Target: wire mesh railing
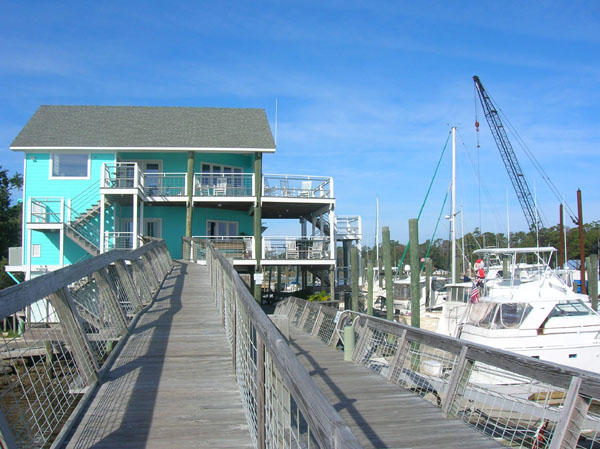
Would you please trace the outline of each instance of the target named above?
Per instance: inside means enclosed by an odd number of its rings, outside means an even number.
[[[441,409],[445,416],[461,420],[509,447],[533,449],[556,448],[600,448],[600,375],[496,349],[350,311],[339,312],[329,307],[296,298],[290,298],[279,303],[274,314],[287,316],[290,324],[310,334],[333,347],[342,344],[344,326],[353,326],[356,340],[352,360],[382,375],[387,381],[413,391]]]
[[[108,358],[127,331],[134,319],[152,299],[154,294],[171,268],[172,262],[163,241],[154,241],[134,251],[112,251],[0,291],[0,319],[21,311],[28,319],[20,331],[2,335],[0,342],[0,447],[9,449],[22,448],[47,448],[58,445],[66,433],[65,423],[77,412],[91,395],[108,366]]]
[[[225,257],[207,241],[207,262],[215,295],[215,300],[232,347],[232,360],[253,444],[258,448],[357,448],[361,447],[353,434],[289,348],[286,341],[251,296],[246,286]]]

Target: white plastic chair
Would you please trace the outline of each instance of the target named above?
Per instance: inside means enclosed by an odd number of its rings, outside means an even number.
[[[213,189],[213,195],[216,196],[226,196],[227,192],[227,179],[225,178],[218,178],[217,180],[217,184]]]
[[[301,197],[308,197],[312,196],[312,182],[310,181],[302,181],[301,185],[301,189],[299,192],[298,196]]]
[[[323,257],[323,243],[324,243],[322,239],[314,239],[308,253],[309,259],[322,259]]]
[[[299,251],[296,245],[296,241],[297,240],[288,238],[287,240],[286,238],[286,259],[299,259]]]

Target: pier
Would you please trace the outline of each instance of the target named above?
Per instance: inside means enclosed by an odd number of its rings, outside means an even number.
[[[600,443],[598,411],[600,376],[465,342],[396,323],[295,298],[279,302],[271,318],[264,314],[229,261],[209,243],[205,265],[171,260],[162,241],[153,241],[133,251],[112,251],[0,292],[0,312],[5,318],[29,306],[39,318],[19,337],[2,339],[3,383],[0,389],[0,430],[5,448],[38,447],[66,448],[141,447],[373,448],[424,447],[455,448],[543,447],[556,448],[595,447]],[[355,341],[354,352],[344,353],[344,336]]]

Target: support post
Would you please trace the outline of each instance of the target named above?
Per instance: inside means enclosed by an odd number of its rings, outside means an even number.
[[[503,265],[503,279],[507,280],[510,279],[509,262],[509,257],[504,256],[502,261]]]
[[[351,278],[352,300],[352,310],[358,312],[359,310],[359,303],[358,280],[358,251],[356,247],[351,247]]]
[[[262,153],[256,151],[254,161],[254,171],[255,191],[254,222],[255,256],[256,260],[256,264],[255,273],[261,273],[262,247],[262,164]],[[261,284],[253,281],[254,287],[254,298],[260,305],[262,297]]]
[[[186,220],[185,237],[192,237],[193,208],[193,191],[194,165],[195,153],[192,151],[187,151],[187,165],[186,182],[187,190],[186,194],[187,198],[186,211]]]
[[[585,259],[584,236],[583,220],[582,207],[582,202],[581,191],[579,188],[577,191],[578,217],[579,243],[580,257],[580,270],[581,288],[580,292],[583,294],[587,293],[586,283],[585,282],[586,278],[585,273]]]
[[[99,230],[100,236],[99,247],[100,253],[105,253],[105,208],[106,210],[105,201],[105,195],[101,193],[100,202],[100,214],[99,218],[100,222],[100,232]],[[104,174],[104,169],[103,172]]]
[[[344,326],[344,361],[352,361],[353,356],[355,347],[355,334],[353,326]]]
[[[137,192],[133,195],[132,216],[132,249],[138,249],[138,242],[137,238],[138,232],[138,204],[139,200]]]
[[[409,257],[411,269],[410,283],[411,299],[411,326],[419,328],[420,326],[420,276],[419,253],[418,219],[409,219]]]
[[[432,295],[431,287],[432,267],[432,262],[431,258],[426,258],[425,269],[426,280],[425,284],[426,288],[426,292],[425,305],[427,311],[433,306],[431,297]]]
[[[588,291],[592,306],[593,310],[598,311],[598,254],[591,254],[588,258],[587,266],[588,272]]]
[[[329,270],[330,288],[330,298],[331,300],[335,300],[335,292],[336,278],[336,274],[335,265],[331,265]]]
[[[369,316],[373,316],[373,300],[374,300],[373,296],[374,284],[373,264],[370,260],[368,263],[367,274],[368,289],[367,298],[368,305],[367,306],[367,312]]]
[[[382,228],[383,246],[383,258],[385,274],[386,302],[386,318],[389,320],[393,320],[394,316],[393,299],[393,291],[392,268],[391,255],[390,234],[390,230],[387,226]]]

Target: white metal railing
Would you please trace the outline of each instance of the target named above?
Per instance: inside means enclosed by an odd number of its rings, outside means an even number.
[[[64,223],[64,215],[65,207],[64,198],[60,197],[34,197],[29,200],[28,221],[30,223]]]
[[[104,251],[108,251],[116,249],[127,250],[134,249],[135,236],[133,232],[108,232],[107,230],[104,234]],[[137,247],[141,246],[142,244],[141,236],[137,235]]]
[[[202,172],[194,174],[194,196],[211,197],[249,197],[254,196],[254,173],[222,173]]]
[[[343,238],[352,239],[361,239],[362,237],[361,216],[345,216],[339,215],[341,216],[336,216],[336,236]]]
[[[182,254],[185,259],[197,261],[206,259],[206,244],[209,240],[215,249],[219,250],[227,258],[237,260],[251,260],[255,259],[255,241],[253,236],[194,236],[190,239],[184,238]]]
[[[117,163],[107,164],[103,164],[103,167],[101,185],[103,188],[122,189],[131,189],[138,188],[139,186],[143,187],[143,178],[136,162],[118,162]]]
[[[267,197],[311,198],[333,198],[333,180],[331,177],[315,176],[292,175],[266,174],[263,177],[263,189],[262,196]]]
[[[187,177],[186,173],[158,173],[146,172],[141,175],[143,179],[144,193],[148,196],[186,196],[187,192]]]
[[[311,260],[330,259],[329,239],[322,237],[294,237],[288,236],[282,237],[262,236],[262,258],[265,260],[279,259],[290,260]]]

